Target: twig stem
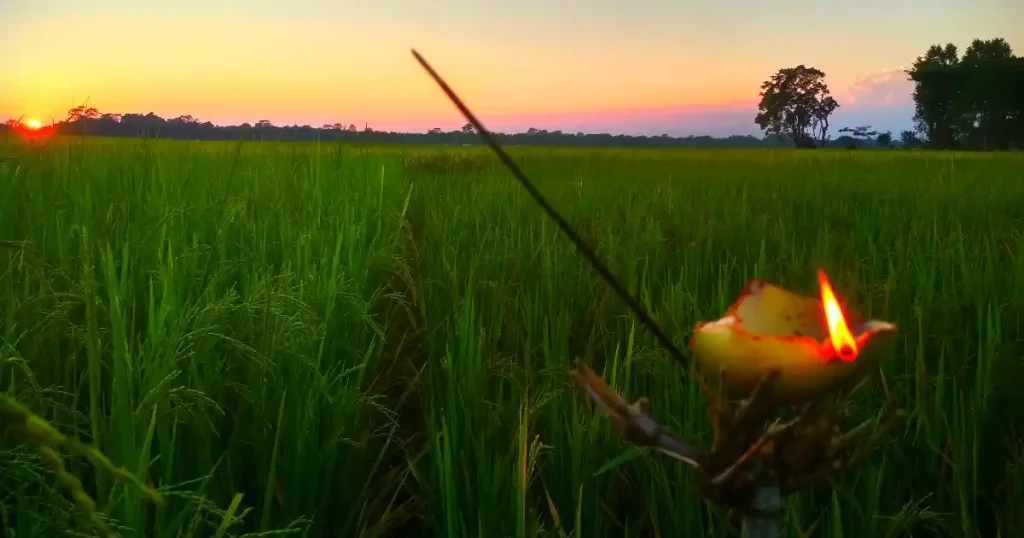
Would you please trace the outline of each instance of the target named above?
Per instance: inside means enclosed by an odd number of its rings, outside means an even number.
[[[752,507],[755,512],[744,514],[742,518],[743,536],[747,538],[781,538],[781,514],[783,502],[783,497],[778,483],[757,486],[752,503]]]

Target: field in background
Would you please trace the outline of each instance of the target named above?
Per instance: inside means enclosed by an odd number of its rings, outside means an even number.
[[[159,510],[77,459],[70,465],[125,537],[268,536],[732,536],[729,517],[695,498],[684,466],[627,448],[569,385],[565,373],[574,357],[586,361],[629,397],[650,396],[656,417],[695,441],[709,436],[696,386],[633,319],[518,184],[482,149],[64,139],[39,147],[0,142],[0,191],[0,388],[161,489],[168,502]],[[814,295],[817,267],[825,268],[839,294],[874,317],[895,321],[902,330],[896,356],[858,400],[851,422],[885,409],[906,408],[912,416],[870,459],[834,485],[800,494],[787,505],[788,536],[812,528],[821,537],[1024,536],[1024,318],[1024,160],[1020,156],[884,151],[719,151],[514,148],[525,169],[683,347],[695,322],[719,317],[752,276]],[[90,530],[32,452],[9,437],[0,437],[0,537],[49,537]],[[224,512],[238,493],[244,494],[238,512]]]

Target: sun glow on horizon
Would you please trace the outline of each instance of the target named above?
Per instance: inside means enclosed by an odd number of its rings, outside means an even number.
[[[29,119],[24,122],[25,127],[30,130],[38,130],[43,126],[39,120],[32,118],[34,119]]]

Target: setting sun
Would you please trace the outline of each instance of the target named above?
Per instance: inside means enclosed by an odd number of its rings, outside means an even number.
[[[31,130],[37,130],[41,128],[41,122],[36,119],[30,119],[24,122],[25,127]]]

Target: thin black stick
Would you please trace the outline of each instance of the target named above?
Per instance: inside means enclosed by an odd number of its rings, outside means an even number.
[[[684,366],[688,366],[688,361],[672,341],[644,309],[642,305],[625,288],[564,218],[549,203],[502,147],[443,79],[416,50],[412,50],[412,54],[440,87],[467,120],[476,130],[481,139],[497,156],[502,163],[523,186],[542,208],[556,223],[574,244],[579,252],[611,287],[620,298],[625,301],[636,317],[652,332],[663,347],[678,361]]]

